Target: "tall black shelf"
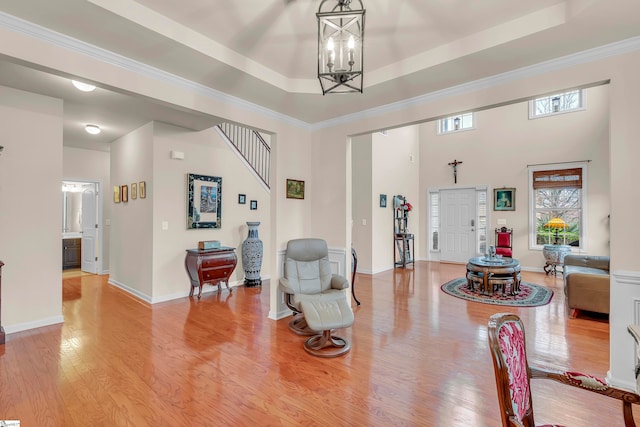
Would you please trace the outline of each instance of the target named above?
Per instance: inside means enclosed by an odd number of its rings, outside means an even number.
[[[409,209],[405,198],[400,195],[395,195],[394,199],[394,267],[400,267],[404,268],[409,264],[414,264],[414,235],[407,230]]]

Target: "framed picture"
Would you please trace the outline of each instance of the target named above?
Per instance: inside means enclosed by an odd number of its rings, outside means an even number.
[[[131,199],[136,199],[137,197],[137,183],[132,183],[131,186]]]
[[[304,199],[304,190],[305,182],[297,180],[290,179],[286,179],[286,197],[289,198],[300,199]]]
[[[146,198],[146,181],[140,181],[138,186],[139,188],[140,199]]]
[[[128,185],[122,185],[121,188],[121,200],[123,203],[127,203],[128,201]]]
[[[113,186],[113,199],[114,203],[120,203],[120,187],[118,186]]]
[[[387,206],[387,195],[385,194],[380,194],[380,207],[382,208],[386,208]]]
[[[222,178],[220,177],[192,174],[188,174],[187,191],[187,229],[212,228],[221,229],[221,211],[222,189]]]
[[[246,204],[246,195],[244,194],[239,194],[238,197],[238,204]]]
[[[515,211],[515,194],[516,188],[501,188],[499,189],[494,189],[494,211]]]
[[[250,203],[250,210],[257,210],[257,206],[258,204],[257,200],[251,200]]]

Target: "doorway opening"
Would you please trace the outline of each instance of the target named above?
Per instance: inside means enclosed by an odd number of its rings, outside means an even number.
[[[487,244],[487,229],[489,222],[487,204],[487,187],[482,187],[430,189],[428,196],[429,207],[428,211],[428,234],[427,238],[431,260],[456,263],[465,263],[471,258],[486,252]]]
[[[96,181],[64,180],[62,184],[62,269],[66,272],[74,271],[95,274],[102,271],[100,251],[102,238],[100,223],[100,215],[102,203],[100,188],[100,182]]]

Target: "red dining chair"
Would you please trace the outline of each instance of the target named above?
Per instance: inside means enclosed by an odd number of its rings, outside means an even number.
[[[505,227],[496,228],[495,233],[495,242],[496,254],[511,258],[513,254],[512,249],[512,241],[513,229],[509,229]]]

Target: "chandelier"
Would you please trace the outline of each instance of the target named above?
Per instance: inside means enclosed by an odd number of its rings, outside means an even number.
[[[317,13],[318,25],[318,78],[320,82],[323,94],[334,93],[363,92],[363,54],[364,20],[365,11],[361,0],[322,0]],[[329,4],[323,12],[323,8],[328,1],[336,2],[332,9],[328,11]],[[350,8],[352,2],[359,4],[359,9]]]

